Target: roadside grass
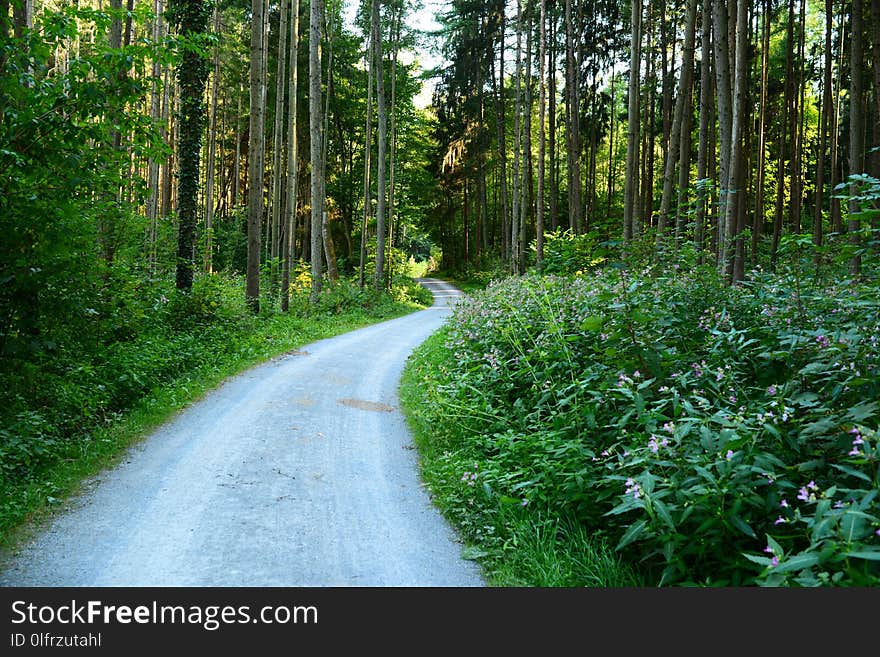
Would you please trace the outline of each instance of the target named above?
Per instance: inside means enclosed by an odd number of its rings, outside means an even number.
[[[445,346],[449,331],[444,328],[428,338],[408,359],[400,384],[400,400],[420,456],[420,471],[436,506],[458,531],[466,545],[462,555],[481,564],[487,582],[492,586],[561,587],[629,587],[642,585],[639,573],[615,554],[600,534],[594,533],[570,519],[533,510],[519,500],[498,494],[490,485],[481,481],[479,453],[473,449],[473,435],[466,426],[443,422],[440,433],[433,412],[444,393],[437,374],[446,368],[449,356]]]
[[[233,321],[191,327],[182,334],[188,350],[180,368],[161,383],[146,391],[124,407],[94,418],[77,418],[73,423],[83,429],[52,442],[54,449],[26,470],[8,468],[0,482],[0,551],[10,552],[33,534],[34,530],[65,505],[65,500],[79,491],[87,480],[119,462],[129,448],[145,438],[151,431],[219,385],[224,379],[310,343],[413,312],[425,306],[400,295],[370,295],[368,302],[349,289],[329,291],[318,310],[307,317],[302,299],[292,302],[290,314],[270,312],[255,316],[238,314]],[[154,333],[149,336],[150,343],[146,349],[154,360],[165,345],[157,344],[161,338]],[[4,428],[6,442],[11,442],[8,428]],[[181,334],[171,334],[168,340],[180,338]],[[141,364],[134,356],[128,360]],[[131,371],[127,375],[136,377],[138,373]]]
[[[656,263],[632,261],[583,274],[510,277],[462,299],[444,327],[414,352],[405,371],[400,395],[420,448],[422,473],[437,505],[467,540],[466,556],[480,561],[494,584],[603,586],[610,582],[642,581],[651,586],[876,586],[880,578],[880,425],[880,304],[873,269],[856,281],[831,268],[805,278],[803,262],[783,263],[775,273],[756,270],[739,286],[728,286],[714,267],[684,260]]]

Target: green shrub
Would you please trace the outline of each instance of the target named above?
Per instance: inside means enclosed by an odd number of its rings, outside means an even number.
[[[503,502],[523,504],[537,512],[569,516],[611,541],[622,554],[661,584],[876,585],[880,579],[880,516],[877,431],[880,420],[880,305],[875,284],[851,282],[810,287],[786,274],[755,274],[746,286],[727,287],[713,269],[673,268],[607,269],[588,276],[511,279],[493,284],[460,304],[442,338],[442,352],[433,352],[433,368],[420,361],[420,415],[433,432],[448,472],[442,478],[452,508],[475,540],[485,540],[486,515]],[[481,496],[468,495],[471,482],[481,490]]]
[[[608,242],[602,242],[597,233],[589,233],[578,235],[569,230],[544,233],[544,254],[541,269],[545,274],[568,275],[582,274],[593,270],[605,263],[613,253],[613,245]],[[534,241],[531,246],[532,250],[536,252],[537,246]]]

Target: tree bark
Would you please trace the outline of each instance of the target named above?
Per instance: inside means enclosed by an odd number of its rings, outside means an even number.
[[[538,167],[536,223],[536,263],[538,270],[542,268],[544,252],[544,201],[546,133],[545,129],[546,115],[546,99],[547,93],[546,70],[547,45],[546,32],[546,16],[547,0],[540,0],[539,55],[539,85],[539,133],[538,156]]]
[[[376,238],[377,245],[374,278],[374,288],[379,291],[384,283],[385,275],[384,268],[385,264],[386,218],[386,157],[388,136],[387,135],[387,114],[384,84],[382,36],[380,27],[379,6],[379,0],[373,0],[372,13],[372,24],[374,44],[374,52],[376,64],[376,80],[378,123],[377,189]]]
[[[628,136],[624,198],[624,241],[630,240],[638,234],[639,211],[638,178],[638,146],[640,130],[639,111],[639,100],[641,29],[642,0],[632,0],[631,32],[627,135]]]
[[[286,69],[288,18],[288,0],[280,0],[279,32],[276,74],[276,87],[275,110],[273,134],[273,155],[271,209],[271,224],[269,253],[271,260],[272,283],[273,293],[277,285],[277,264],[281,249],[281,224],[283,165],[283,137],[285,94],[287,80]]]
[[[514,141],[513,164],[513,205],[511,219],[510,248],[509,254],[510,268],[511,273],[518,273],[519,267],[519,229],[522,200],[521,159],[522,127],[521,115],[522,111],[521,95],[522,73],[522,12],[521,1],[517,0],[516,21],[515,79],[514,96]]]
[[[290,287],[290,273],[295,254],[297,216],[296,212],[298,192],[298,122],[297,118],[298,104],[298,64],[299,42],[299,0],[292,0],[290,36],[290,70],[288,82],[289,88],[289,102],[288,125],[286,193],[287,197],[285,206],[284,233],[284,260],[282,272],[281,295],[281,310],[287,313],[289,309]]]
[[[828,144],[828,133],[831,125],[832,101],[832,64],[833,0],[825,0],[825,45],[823,79],[823,89],[821,115],[819,148],[817,159],[815,200],[813,218],[813,243],[816,248],[820,247],[823,242],[823,219],[825,191],[825,174],[826,152]]]
[[[718,234],[718,266],[725,274],[729,273],[728,268],[730,264],[730,245],[727,241],[729,233],[726,223],[729,216],[728,209],[730,202],[730,182],[733,109],[732,111],[733,94],[731,83],[728,8],[723,0],[714,0],[714,37],[716,88],[719,135],[719,204],[717,228]]]
[[[864,32],[863,21],[864,9],[863,0],[852,0],[850,68],[850,126],[849,175],[864,173],[865,165],[865,124],[863,70],[864,64]],[[860,208],[857,200],[851,198],[849,202],[849,214],[848,225],[849,241],[854,249],[858,249],[860,244]],[[849,268],[850,274],[854,277],[861,276],[861,256],[856,252],[850,257]],[[851,183],[851,193],[854,198],[859,192],[857,183]]]
[[[176,289],[188,291],[192,288],[196,224],[197,220],[200,159],[204,118],[204,92],[207,75],[207,68],[203,57],[200,53],[188,50],[183,55],[178,71],[178,79],[180,86],[180,136],[178,150],[179,156],[178,238],[176,280]],[[207,15],[202,0],[176,0],[182,3],[178,10],[179,30],[185,36],[205,34],[207,26]]]
[[[214,187],[217,141],[216,137],[217,129],[217,117],[220,81],[220,54],[219,41],[221,25],[220,19],[221,15],[219,6],[215,6],[214,10],[213,25],[214,32],[218,39],[218,45],[215,46],[211,92],[210,115],[208,133],[205,198],[205,248],[203,260],[203,269],[210,274],[213,270],[213,245]]]
[[[252,0],[251,52],[249,80],[250,84],[250,116],[248,150],[248,241],[246,279],[246,301],[254,313],[259,312],[261,236],[262,223],[263,185],[262,152],[264,148],[264,104],[262,92],[262,52],[264,48],[264,0]]]
[[[740,210],[744,209],[746,201],[745,195],[746,168],[747,160],[743,144],[746,119],[746,98],[748,93],[749,5],[748,0],[737,0],[737,16],[733,102],[730,150],[730,187],[731,201],[727,205],[726,231],[725,242],[729,245],[737,242],[728,271],[731,282],[736,283],[744,279],[743,253],[739,222]]]
[[[700,115],[698,153],[698,172],[697,203],[695,215],[694,240],[699,254],[699,263],[703,262],[703,252],[706,246],[705,231],[709,206],[708,202],[709,194],[708,188],[709,170],[710,115],[712,110],[711,75],[711,12],[712,0],[703,0],[701,11],[701,50]]]
[[[337,281],[339,277],[337,265],[337,259],[326,207],[326,169],[328,156],[329,134],[329,120],[331,108],[331,99],[333,95],[333,67],[334,51],[333,47],[334,41],[332,25],[325,24],[324,28],[327,45],[327,76],[325,101],[323,113],[321,160],[322,164],[321,186],[320,197],[322,205],[322,218],[321,223],[322,239],[325,260],[327,264],[327,273],[329,281]]]
[[[681,75],[682,81],[680,93],[684,96],[680,134],[678,193],[677,197],[675,221],[676,249],[684,236],[686,218],[685,207],[687,200],[690,177],[691,149],[691,136],[693,113],[693,92],[697,5],[696,0],[689,0],[686,17],[686,28]]]
[[[578,79],[577,80],[578,68],[576,64],[575,23],[572,6],[573,0],[565,0],[566,56],[566,93],[567,97],[566,138],[568,177],[568,201],[569,227],[573,232],[578,233],[582,232],[580,153],[579,108]]]
[[[367,82],[367,102],[365,124],[364,159],[363,200],[364,204],[361,231],[359,270],[359,288],[364,289],[365,279],[367,232],[370,217],[372,213],[371,184],[371,165],[373,122],[373,72],[375,61],[372,34],[372,29],[367,42],[366,66]]]
[[[695,39],[696,7],[696,0],[688,0],[685,33],[685,41],[677,97],[676,97],[668,146],[666,150],[666,161],[656,239],[659,248],[664,238],[670,215],[676,166],[679,162],[681,152],[681,141],[684,116],[689,109],[686,104],[691,92]],[[687,169],[682,165],[682,170]]]
[[[311,204],[310,249],[312,283],[310,297],[311,303],[316,303],[322,287],[322,231],[324,202],[322,197],[324,168],[322,160],[323,141],[322,92],[322,73],[321,32],[324,22],[324,0],[311,0],[310,8],[309,47],[309,69],[310,135],[310,154],[311,164],[310,187]]]

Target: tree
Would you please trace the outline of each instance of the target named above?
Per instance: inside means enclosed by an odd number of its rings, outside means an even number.
[[[630,240],[638,234],[639,213],[638,192],[638,152],[639,130],[639,93],[641,50],[641,28],[642,6],[641,0],[632,0],[630,63],[628,98],[626,171],[625,177],[623,231],[624,240]]]
[[[281,297],[281,310],[287,312],[289,308],[289,293],[291,264],[294,259],[295,243],[298,176],[298,137],[297,133],[298,87],[299,20],[299,0],[292,0],[290,39],[290,58],[289,91],[290,106],[288,111],[287,176],[286,184],[287,198],[285,206],[284,237],[284,260],[282,274]]]
[[[573,0],[565,0],[566,56],[566,97],[567,101],[566,134],[568,181],[569,226],[571,230],[578,233],[582,231],[582,195],[580,173],[580,118],[579,114],[580,102],[578,90],[578,68],[576,64],[575,18],[572,7]],[[641,0],[634,0],[634,4],[638,4],[640,13]]]
[[[197,42],[198,37],[205,34],[210,10],[203,0],[175,0],[170,9],[175,23],[181,35],[187,39],[178,72],[178,82],[180,86],[180,136],[178,150],[179,171],[178,222],[179,222],[176,285],[177,289],[188,291],[192,288],[196,224],[197,220],[200,161],[202,133],[204,126],[204,93],[207,76],[207,64]]]
[[[863,78],[864,46],[864,29],[863,25],[864,5],[862,0],[852,0],[851,27],[850,76],[850,102],[849,113],[850,119],[849,172],[851,177],[864,172],[865,160],[865,99]],[[860,209],[857,198],[859,193],[857,180],[851,178],[851,198],[849,202],[849,217],[848,224],[849,240],[854,249],[849,265],[850,274],[855,277],[861,274],[861,257],[858,251],[860,242]]]
[[[309,50],[309,99],[311,163],[311,244],[310,252],[312,283],[310,298],[312,303],[316,303],[322,287],[322,227],[324,207],[323,191],[324,187],[323,136],[322,93],[321,30],[324,23],[324,0],[311,0],[310,11]]]
[[[546,137],[545,124],[546,120],[547,88],[546,74],[547,44],[546,26],[547,16],[547,0],[539,0],[540,4],[539,71],[539,126],[538,169],[537,203],[536,218],[536,263],[539,269],[542,264],[544,252],[544,203],[546,143]]]
[[[385,219],[387,192],[386,188],[387,116],[383,62],[382,36],[380,26],[379,0],[372,0],[372,22],[373,46],[375,61],[375,76],[377,100],[378,126],[377,185],[376,236],[376,260],[374,276],[374,286],[376,290],[382,289],[384,282],[385,248],[386,234]]]
[[[246,299],[248,306],[256,313],[260,311],[260,270],[261,236],[263,209],[263,193],[264,119],[265,103],[262,91],[264,37],[264,0],[252,0],[252,14],[249,79],[250,85],[250,114],[248,152],[248,213],[247,236]]]

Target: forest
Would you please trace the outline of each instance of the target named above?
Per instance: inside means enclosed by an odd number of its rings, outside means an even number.
[[[407,0],[88,0],[0,0],[0,479],[0,531],[6,533],[71,489],[75,466],[119,449],[107,434],[161,388],[182,399],[244,364],[268,358],[298,343],[430,305],[430,295],[412,279],[433,271],[471,293],[410,361],[400,390],[435,501],[467,540],[470,552],[500,585],[733,585],[816,586],[877,585],[880,559],[880,299],[876,258],[880,244],[880,0],[823,0],[628,0],[454,0],[440,7]],[[436,11],[437,28],[426,28],[425,11]]]

